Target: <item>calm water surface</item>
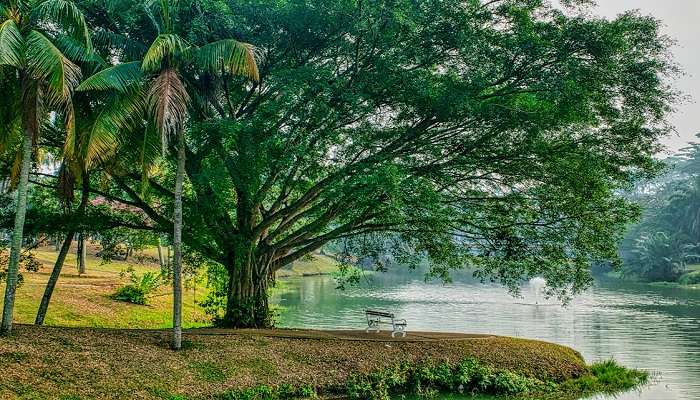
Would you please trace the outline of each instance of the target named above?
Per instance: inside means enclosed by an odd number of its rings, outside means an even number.
[[[364,308],[390,309],[409,321],[409,330],[489,333],[545,340],[570,346],[581,352],[588,362],[613,358],[627,366],[645,369],[656,375],[653,383],[639,392],[626,393],[615,398],[621,400],[700,400],[700,290],[669,288],[607,280],[598,282],[594,287],[565,307],[539,296],[539,284],[535,281],[523,288],[523,298],[513,298],[502,288],[471,281],[450,284],[426,283],[421,278],[380,274],[371,278],[362,287],[340,291],[331,277],[308,277],[285,281],[285,290],[275,296],[274,302],[282,307],[278,325],[286,327],[341,329],[360,329],[365,327]],[[595,397],[601,400],[610,397]]]

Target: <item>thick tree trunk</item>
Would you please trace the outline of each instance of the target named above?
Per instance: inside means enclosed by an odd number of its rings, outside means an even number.
[[[173,245],[174,250],[173,271],[173,328],[172,349],[181,349],[182,331],[182,284],[181,280],[182,262],[182,229],[183,225],[182,208],[182,198],[185,167],[185,149],[184,132],[179,132],[178,137],[178,143],[177,166],[175,192],[174,215],[174,222]]]
[[[58,280],[67,255],[76,232],[73,231],[68,232],[62,245],[58,256],[44,292],[35,321],[35,325],[43,325],[44,321],[52,295]]]
[[[227,268],[229,276],[229,281],[227,291],[227,303],[225,315],[221,324],[226,327],[237,328],[267,328],[273,326],[268,301],[268,288],[271,282],[270,269],[265,260],[254,258],[251,247],[237,246],[237,251]]]
[[[37,116],[38,108],[37,88],[28,76],[22,76],[23,100],[23,122],[24,136],[22,146],[22,158],[20,176],[17,191],[17,200],[13,233],[12,237],[6,283],[2,321],[0,328],[0,333],[4,335],[10,333],[12,327],[13,311],[17,283],[20,253],[22,249],[23,231],[27,205],[28,178],[31,166],[31,159],[33,140],[38,132],[38,120]]]

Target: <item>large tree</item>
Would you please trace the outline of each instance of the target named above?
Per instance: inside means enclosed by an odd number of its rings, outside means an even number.
[[[428,263],[436,274],[467,265],[479,276],[516,288],[523,280],[537,275],[546,278],[552,294],[563,296],[583,290],[590,282],[589,265],[594,261],[616,259],[616,244],[625,223],[638,214],[635,208],[614,194],[638,175],[654,171],[658,139],[668,131],[664,120],[674,96],[663,80],[675,70],[667,55],[668,41],[660,35],[657,20],[628,12],[613,20],[597,19],[576,8],[559,11],[538,0],[365,1],[361,0],[267,1],[189,1],[176,18],[190,23],[174,25],[179,34],[195,45],[230,36],[256,44],[263,54],[258,85],[222,80],[210,74],[188,74],[189,87],[207,88],[190,102],[185,170],[189,184],[184,192],[184,244],[216,263],[227,279],[223,323],[229,326],[263,326],[268,324],[267,288],[276,270],[336,239],[385,232],[403,240],[401,249]],[[122,165],[123,173],[112,175],[110,199],[141,208],[151,219],[144,227],[171,230],[172,172],[151,175],[148,196],[142,195],[143,175],[131,165]],[[106,9],[91,16],[99,30],[117,44],[146,35],[143,14]]]
[[[0,79],[3,96],[1,107],[3,111],[0,115],[0,152],[12,139],[13,133],[21,138],[16,164],[17,196],[2,318],[1,333],[9,333],[11,329],[19,261],[23,238],[24,223],[27,206],[27,192],[33,146],[39,136],[41,124],[48,111],[59,109],[63,112],[68,131],[72,131],[74,122],[71,95],[80,78],[81,71],[60,48],[76,42],[89,49],[91,45],[86,23],[81,11],[69,0],[40,0],[31,2],[8,0],[0,2]]]

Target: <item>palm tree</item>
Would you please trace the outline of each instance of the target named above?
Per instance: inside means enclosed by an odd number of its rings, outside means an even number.
[[[7,335],[11,330],[19,259],[23,237],[24,222],[27,204],[27,191],[33,146],[40,132],[40,122],[46,111],[43,107],[62,109],[66,117],[65,124],[68,131],[72,131],[74,122],[71,96],[81,77],[81,70],[58,48],[57,41],[64,39],[82,43],[86,48],[91,49],[90,38],[86,22],[80,10],[69,0],[39,0],[30,2],[11,0],[0,2],[0,64],[4,80],[10,80],[9,85],[14,85],[17,98],[7,100],[16,110],[15,117],[0,122],[4,131],[8,127],[21,127],[21,155],[19,159],[16,209],[0,332]]]
[[[186,152],[185,128],[190,104],[190,92],[196,88],[188,88],[182,76],[196,70],[208,74],[226,74],[243,76],[256,81],[260,79],[253,46],[233,39],[224,39],[198,47],[190,44],[174,30],[173,13],[177,12],[177,2],[170,0],[162,0],[146,10],[150,13],[157,14],[160,18],[151,18],[159,33],[150,44],[142,60],[119,64],[95,74],[82,83],[79,90],[115,90],[123,95],[122,100],[128,107],[128,112],[113,110],[104,116],[104,125],[119,128],[115,130],[105,130],[103,136],[95,139],[100,145],[95,146],[94,157],[98,159],[109,153],[98,149],[110,150],[118,140],[118,131],[133,129],[135,111],[142,110],[147,121],[152,124],[161,138],[164,154],[172,138],[176,139],[177,165],[174,195],[173,230],[173,328],[172,349],[181,348],[182,284],[181,280],[182,262],[182,198],[185,174]]]

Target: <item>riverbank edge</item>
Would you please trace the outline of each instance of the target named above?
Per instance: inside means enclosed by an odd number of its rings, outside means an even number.
[[[658,287],[691,290],[700,290],[700,283],[696,284],[694,283],[688,284],[679,282],[667,281],[646,281],[633,277],[624,277],[618,272],[613,271],[605,273],[602,277],[606,279],[638,284],[641,285],[646,285],[654,287]],[[685,274],[682,276],[695,275],[700,275],[700,271],[694,271]]]
[[[614,387],[624,368],[610,372],[604,382],[595,374],[595,366],[587,366],[580,354],[570,348],[546,342],[497,336],[439,334],[435,337],[392,339],[386,335],[371,337],[359,333],[301,330],[245,331],[206,329],[195,329],[186,331],[183,351],[173,352],[168,348],[169,330],[141,330],[39,327],[18,324],[10,337],[0,338],[0,368],[5,371],[0,380],[0,398],[15,399],[23,398],[76,400],[128,398],[182,400],[209,399],[282,399],[296,397],[348,396],[356,399],[385,398],[390,393],[414,393],[425,395],[444,390],[508,394],[574,392],[623,390],[628,387]]]

